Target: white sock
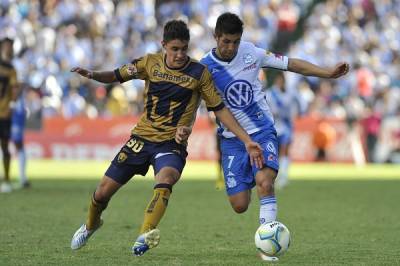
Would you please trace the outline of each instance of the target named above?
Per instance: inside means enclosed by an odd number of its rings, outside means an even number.
[[[277,216],[277,206],[276,199],[274,195],[270,196],[266,196],[260,199],[260,209],[259,220],[260,224],[269,223],[267,222],[275,221]]]
[[[285,185],[288,181],[288,172],[289,168],[290,160],[288,156],[284,156],[280,158],[279,166],[278,183],[281,184]]]
[[[27,181],[26,172],[26,156],[25,149],[21,149],[18,153],[18,161],[20,177],[20,183],[22,184],[26,182]]]

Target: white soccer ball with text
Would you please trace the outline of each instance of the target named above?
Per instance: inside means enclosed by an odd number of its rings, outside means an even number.
[[[271,222],[260,225],[255,234],[255,244],[258,250],[263,254],[267,256],[280,256],[286,252],[290,245],[290,232],[286,226],[280,222],[276,221]]]

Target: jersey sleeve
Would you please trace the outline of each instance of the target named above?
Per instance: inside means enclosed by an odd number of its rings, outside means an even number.
[[[289,58],[286,56],[281,55],[270,52],[260,48],[256,48],[258,58],[259,58],[261,65],[262,68],[273,68],[281,70],[287,70]]]
[[[210,73],[206,67],[205,66],[200,82],[200,91],[202,99],[205,101],[208,110],[211,111],[216,111],[221,110],[224,106],[224,105],[220,96],[215,86]]]
[[[129,64],[126,64],[114,70],[115,75],[120,83],[121,83],[134,79],[140,79],[145,80],[148,76],[146,69],[147,62],[148,60],[148,56],[145,56],[134,60]]]

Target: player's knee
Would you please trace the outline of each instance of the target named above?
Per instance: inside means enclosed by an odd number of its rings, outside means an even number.
[[[262,193],[260,194],[269,195],[274,193],[274,186],[272,181],[270,180],[263,180],[257,184],[258,190],[258,191]]]
[[[237,213],[242,213],[246,212],[248,208],[248,204],[234,204],[233,202],[232,206],[233,210]]]
[[[155,177],[158,183],[160,183],[169,184],[173,186],[176,182],[177,183],[180,178],[180,174],[177,170],[170,167],[165,167],[161,169],[159,173],[157,173],[156,177]]]
[[[97,189],[95,193],[93,195],[93,199],[98,202],[107,202],[109,201],[111,197],[106,193],[102,190]]]

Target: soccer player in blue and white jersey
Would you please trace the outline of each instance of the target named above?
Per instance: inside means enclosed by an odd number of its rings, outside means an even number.
[[[337,78],[347,73],[349,67],[347,63],[340,63],[332,68],[325,68],[317,66],[306,61],[273,54],[257,47],[253,44],[241,40],[243,29],[243,23],[237,15],[230,13],[223,13],[217,20],[214,36],[218,45],[204,56],[201,62],[207,66],[212,76],[216,86],[226,105],[249,135],[264,148],[265,165],[261,169],[251,166],[243,144],[220,122],[219,127],[219,135],[221,139],[222,160],[226,189],[231,205],[235,212],[242,213],[246,211],[251,199],[251,189],[256,186],[260,204],[260,211],[259,220],[261,224],[276,220],[277,212],[277,205],[274,190],[274,182],[279,168],[277,136],[272,115],[262,92],[262,85],[258,78],[259,71],[263,68],[273,68],[285,71],[290,71],[309,76],[314,76],[324,78]],[[260,255],[263,260],[275,261],[279,258]],[[183,139],[188,136],[178,136]]]
[[[274,119],[275,128],[277,132],[279,151],[279,172],[275,184],[275,188],[284,188],[288,183],[288,172],[290,161],[289,154],[289,150],[293,134],[293,120],[296,114],[303,115],[307,108],[305,101],[301,97],[296,89],[292,89],[286,88],[285,76],[283,72],[278,72],[271,87],[266,92],[265,97],[271,109]]]

